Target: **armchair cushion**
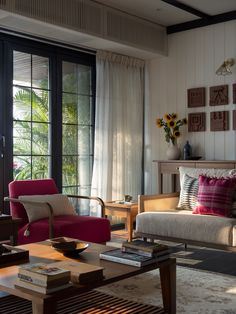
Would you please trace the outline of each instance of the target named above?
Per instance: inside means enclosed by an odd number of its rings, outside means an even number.
[[[43,195],[25,195],[19,196],[19,200],[21,200],[27,213],[28,219],[30,223],[36,220],[37,220],[49,217],[49,208],[47,204],[46,203],[50,204],[52,208],[54,217],[55,216],[62,215],[76,215],[75,209],[74,209],[67,196],[62,194],[47,194]],[[25,202],[25,203],[22,201],[29,201],[42,202],[39,204],[31,203]]]
[[[54,237],[59,237],[61,236],[79,239],[79,240],[97,243],[104,243],[110,240],[110,223],[108,219],[104,218],[96,217],[92,216],[64,215],[56,216],[55,215],[53,224],[54,226]],[[43,241],[49,238],[49,231],[48,218],[33,221],[30,226],[26,225],[19,229],[18,236],[18,242],[21,244],[25,244],[34,242]],[[24,235],[26,228],[29,228],[30,235],[26,237]]]

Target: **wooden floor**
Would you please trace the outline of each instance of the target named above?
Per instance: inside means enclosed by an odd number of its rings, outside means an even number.
[[[155,306],[138,303],[111,296],[94,290],[89,292],[58,302],[58,308],[57,313],[60,314],[127,314],[162,314],[167,313],[162,309]],[[32,309],[31,304],[29,301],[10,295],[0,298],[0,314],[32,314]]]

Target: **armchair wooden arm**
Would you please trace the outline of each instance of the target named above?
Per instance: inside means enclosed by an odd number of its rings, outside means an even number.
[[[93,196],[89,196],[73,195],[67,195],[67,197],[72,198],[82,199],[93,200],[97,201],[98,203],[101,207],[101,217],[105,217],[105,206],[104,202],[101,198]]]
[[[52,238],[54,237],[53,217],[53,211],[52,207],[49,203],[45,202],[35,201],[29,200],[25,200],[23,201],[16,198],[6,197],[5,196],[4,201],[13,202],[21,203],[23,205],[27,203],[30,204],[37,205],[42,204],[42,203],[47,205],[47,209],[49,214],[48,220],[49,224],[49,237]]]
[[[138,199],[138,203],[139,213],[143,212],[164,211],[162,210],[169,211],[174,211],[177,206],[179,199],[179,193],[172,193],[168,194],[148,195],[139,195]]]

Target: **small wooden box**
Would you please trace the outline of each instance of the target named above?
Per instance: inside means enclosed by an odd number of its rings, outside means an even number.
[[[23,263],[27,263],[29,260],[29,252],[28,250],[24,250],[16,247],[4,244],[0,245],[1,252],[0,253],[0,267],[5,267],[13,265],[15,265]]]

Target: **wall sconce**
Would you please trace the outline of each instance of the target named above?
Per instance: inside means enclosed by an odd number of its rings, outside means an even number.
[[[234,59],[230,58],[230,59],[225,60],[221,66],[217,69],[216,74],[219,75],[223,75],[223,76],[232,74],[231,68],[234,64]]]

